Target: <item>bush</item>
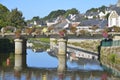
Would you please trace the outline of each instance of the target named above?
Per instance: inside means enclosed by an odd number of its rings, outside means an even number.
[[[108,57],[111,62],[114,63],[116,62],[116,54],[110,54],[109,57]]]

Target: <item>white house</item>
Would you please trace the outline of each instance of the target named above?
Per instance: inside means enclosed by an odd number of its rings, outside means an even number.
[[[113,6],[111,9],[110,14],[108,18],[108,27],[116,26],[120,27],[120,0],[118,0],[117,4],[115,5],[117,6]]]
[[[100,19],[104,19],[104,18],[106,14],[102,12],[101,12],[98,14]]]
[[[120,26],[120,15],[118,15],[118,13],[114,10],[113,12],[112,10],[108,18],[108,27],[119,26]]]

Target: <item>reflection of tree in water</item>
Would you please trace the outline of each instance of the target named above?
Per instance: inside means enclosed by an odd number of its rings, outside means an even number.
[[[4,39],[0,39],[0,53],[7,53],[14,52],[14,41],[13,40],[2,38]]]
[[[31,40],[31,41],[33,44],[32,49],[34,50],[35,48],[36,52],[40,52],[45,51],[49,48],[50,48],[50,47],[49,43],[40,41],[41,40]]]
[[[10,61],[10,63],[9,67],[14,65],[14,54],[12,53],[3,53],[5,54],[0,54],[0,66],[2,67],[6,67],[7,65],[7,59],[11,60]]]
[[[9,56],[9,54],[0,54],[0,66],[1,66],[5,65],[6,61]]]
[[[58,52],[58,48],[55,48],[49,52],[48,53],[50,56],[55,57],[57,58]]]

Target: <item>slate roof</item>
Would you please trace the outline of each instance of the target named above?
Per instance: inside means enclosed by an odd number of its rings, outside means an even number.
[[[108,20],[102,20],[101,22],[100,20],[99,27],[100,29],[104,29],[107,25],[108,27]]]
[[[98,27],[103,29],[106,25],[107,27],[108,21],[106,20],[94,19],[88,19],[90,20],[85,20],[81,21],[80,25],[83,26],[92,26],[97,25]]]
[[[66,19],[64,19],[62,20],[58,23],[54,25],[53,26],[55,31],[57,32],[65,28],[63,27],[66,26],[68,24],[69,24]]]
[[[81,21],[80,25],[85,26],[89,26],[98,25],[99,24],[99,20],[97,19],[87,19],[89,20],[85,20]]]
[[[84,15],[89,16],[98,16],[99,12],[88,12]]]
[[[115,6],[117,5],[113,5],[111,6],[107,9],[112,11],[115,10],[118,14],[119,16],[120,14],[120,7]]]

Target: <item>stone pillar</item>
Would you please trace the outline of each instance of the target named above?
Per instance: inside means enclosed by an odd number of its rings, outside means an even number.
[[[13,40],[15,41],[15,62],[14,69],[18,71],[22,70],[23,66],[26,66],[26,49],[25,45],[26,45],[23,39],[17,39]]]
[[[21,55],[22,53],[22,51],[23,47],[22,49],[23,41],[22,39],[16,39],[14,40],[15,42],[15,56],[17,54]]]
[[[58,42],[59,42],[58,53],[58,61],[59,59],[58,68],[58,72],[62,73],[63,72],[66,70],[66,58],[67,44],[67,40],[65,39],[59,39]]]
[[[58,68],[58,73],[63,73],[66,69],[66,56],[64,55],[58,55],[58,66],[57,70]]]
[[[56,39],[54,38],[50,38],[50,49],[53,50],[54,50],[54,48],[56,45]]]
[[[59,42],[58,53],[60,55],[66,55],[67,49],[67,40],[62,38],[63,39],[59,39],[58,42]]]

